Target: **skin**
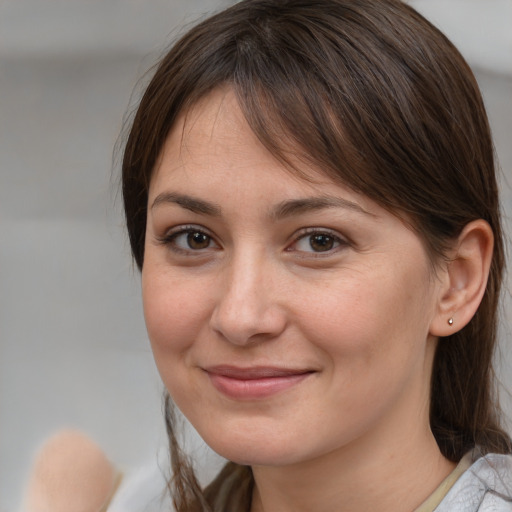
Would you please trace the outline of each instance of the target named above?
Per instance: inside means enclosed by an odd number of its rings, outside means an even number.
[[[30,512],[104,512],[120,481],[120,477],[101,449],[90,439],[80,431],[70,430],[63,430],[46,441],[35,461],[26,491],[23,510]]]
[[[444,267],[434,272],[420,238],[401,220],[371,201],[321,174],[321,170],[296,163],[312,180],[301,179],[282,166],[257,140],[244,119],[230,89],[214,91],[178,119],[165,144],[150,184],[146,241],[142,281],[145,318],[158,370],[171,396],[205,441],[225,458],[252,466],[256,484],[252,511],[414,510],[437,486],[454,466],[441,456],[429,427],[429,385],[437,336],[432,327],[446,324],[447,317],[440,318],[448,277]],[[265,397],[244,394],[245,384],[238,374],[255,369],[290,370],[304,375]],[[211,368],[235,368],[243,394],[233,397],[222,391]]]

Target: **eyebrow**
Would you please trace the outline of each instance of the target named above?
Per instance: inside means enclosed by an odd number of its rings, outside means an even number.
[[[271,215],[276,221],[284,218],[309,212],[332,208],[339,208],[348,209],[360,213],[373,216],[373,214],[369,212],[356,203],[342,198],[330,196],[319,196],[321,197],[316,197],[284,201],[273,208]]]
[[[274,220],[280,220],[291,216],[298,215],[309,212],[332,208],[339,208],[348,209],[360,213],[373,216],[373,214],[369,212],[356,203],[342,198],[330,196],[318,196],[320,197],[303,198],[284,201],[278,204],[271,210],[270,217]],[[158,195],[151,205],[151,210],[163,204],[177,204],[183,208],[198,214],[216,217],[221,217],[221,209],[220,205],[200,199],[184,194],[169,192],[165,192]]]
[[[176,193],[166,192],[158,195],[152,203],[151,208],[152,209],[163,204],[176,204],[195,213],[211,216],[218,217],[221,215],[221,207],[217,204],[206,201],[186,195]]]

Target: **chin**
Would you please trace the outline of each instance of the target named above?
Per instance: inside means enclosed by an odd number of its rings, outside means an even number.
[[[277,435],[270,436],[262,435],[255,435],[254,431],[247,432],[242,435],[233,435],[228,429],[223,431],[228,435],[219,437],[218,433],[200,433],[207,445],[218,454],[226,459],[238,464],[253,466],[283,466],[295,463],[299,461],[301,457],[298,449],[301,445],[291,439],[289,435],[285,437]]]
[[[217,453],[226,459],[237,464],[249,466],[285,466],[297,462],[297,454],[293,454],[280,452],[271,451],[253,443],[252,446],[238,449],[237,447],[221,447],[217,449],[213,446],[210,447]]]

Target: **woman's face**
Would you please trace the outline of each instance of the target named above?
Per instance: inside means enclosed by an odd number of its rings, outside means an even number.
[[[296,163],[312,180],[307,181],[286,170],[259,142],[249,128],[230,90],[213,92],[178,120],[166,143],[151,181],[142,282],[145,318],[157,366],[170,395],[208,444],[223,456],[242,464],[287,465],[358,447],[371,449],[381,443],[399,443],[411,431],[428,430],[428,395],[436,339],[429,332],[441,292],[420,239],[403,222],[367,198],[357,194],[302,163]]]

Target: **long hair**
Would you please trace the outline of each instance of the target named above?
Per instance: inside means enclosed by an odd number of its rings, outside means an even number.
[[[398,0],[245,0],[207,19],[186,33],[162,59],[135,114],[125,149],[122,170],[124,204],[128,231],[134,258],[139,268],[143,267],[148,189],[155,163],[177,116],[215,88],[228,86],[234,91],[245,118],[258,138],[272,154],[290,167],[290,147],[297,157],[321,167],[329,177],[370,198],[409,223],[423,241],[434,265],[469,221],[485,218],[494,232],[495,245],[488,283],[480,308],[466,327],[439,342],[433,367],[430,416],[431,428],[443,455],[454,462],[476,444],[485,452],[507,452],[511,450],[510,439],[500,427],[492,360],[496,342],[497,312],[504,262],[504,254],[492,140],[481,96],[470,68],[449,40],[412,8]],[[184,493],[176,509],[189,511],[197,499]],[[208,502],[212,507],[215,492],[206,491]],[[171,444],[174,435],[169,421]],[[229,471],[238,471],[235,464]]]

